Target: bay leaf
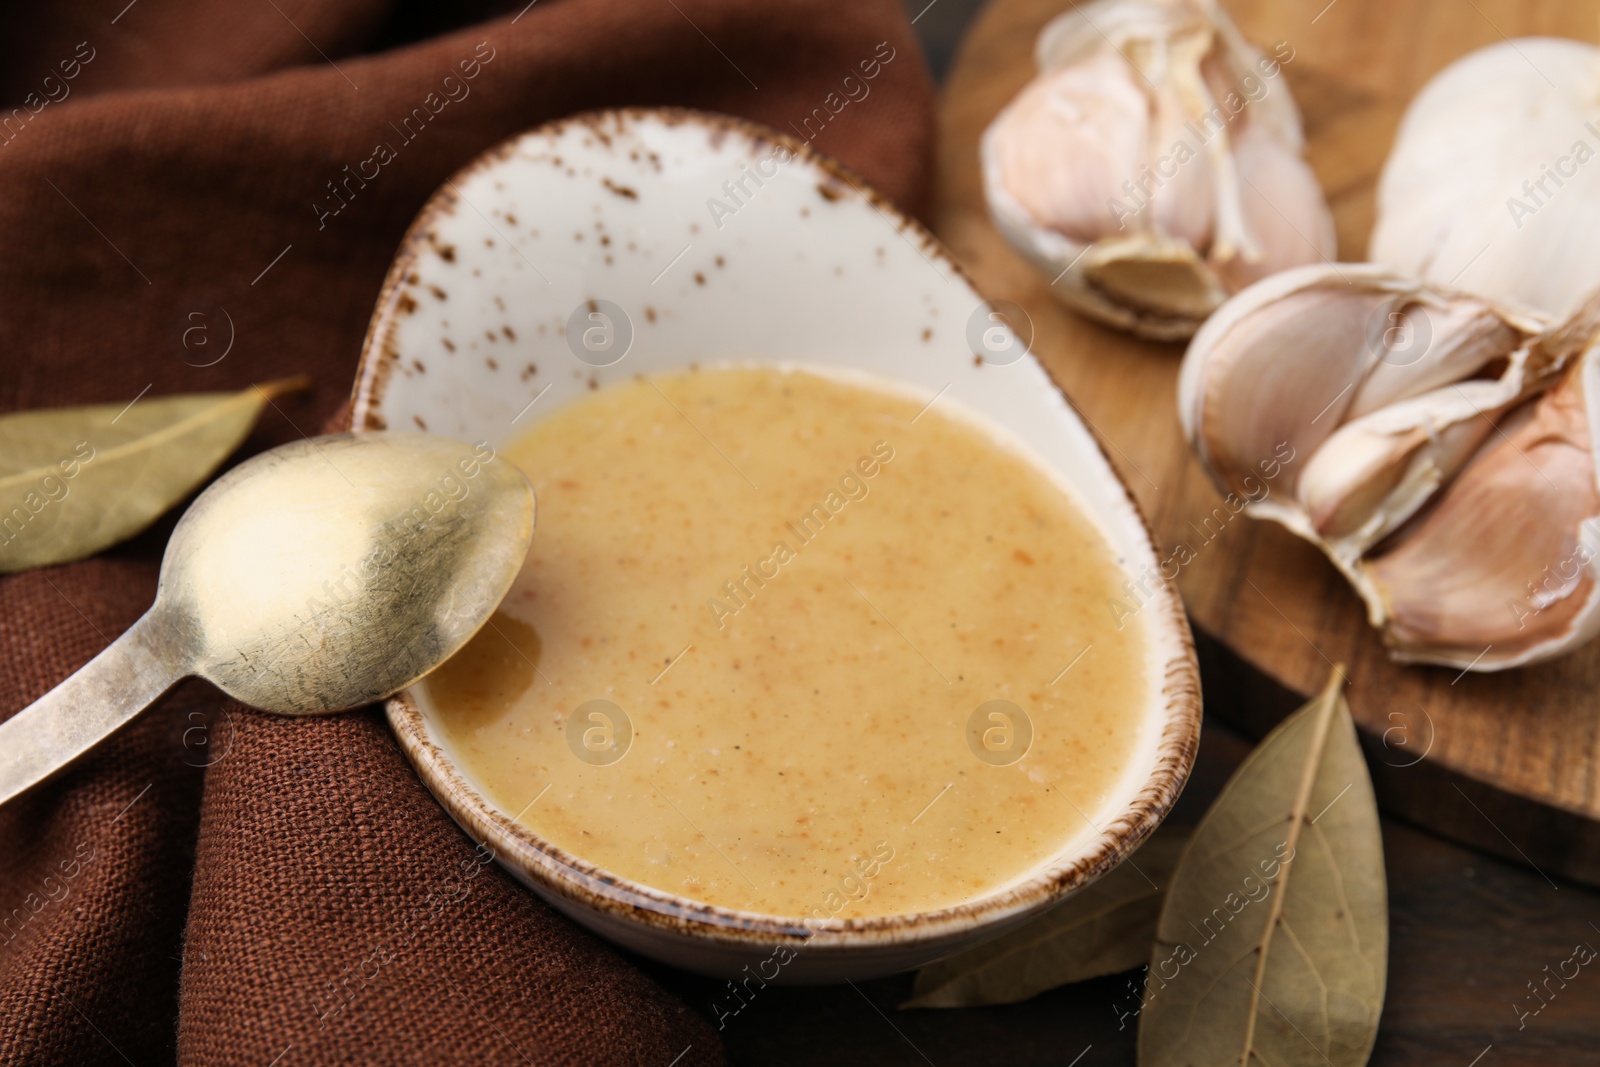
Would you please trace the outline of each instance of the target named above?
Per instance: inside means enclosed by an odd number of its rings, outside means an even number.
[[[1324,692],[1273,730],[1238,768],[1195,832],[1173,876],[1163,907],[1140,1010],[1138,1061],[1141,1067],[1252,1067],[1360,1067],[1371,1054],[1384,997],[1388,939],[1386,884],[1377,805],[1348,707],[1341,694],[1342,672],[1337,667]]]
[[[137,399],[133,404],[109,404],[18,412],[0,416],[0,574],[84,558],[140,532],[195,489],[242,443],[265,405],[275,397],[307,386],[304,377],[256,385],[237,393],[208,393]]]
[[[1163,897],[1171,875],[1188,840],[1188,830],[1162,826],[1127,860],[1050,911],[993,941],[922,968],[917,975],[912,996],[901,1008],[946,1008],[1017,1003],[1056,987],[1137,968],[1148,961]]]

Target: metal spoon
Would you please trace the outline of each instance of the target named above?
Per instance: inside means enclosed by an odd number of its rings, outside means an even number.
[[[288,715],[324,714],[363,706],[404,688],[431,671],[464,645],[492,614],[519,572],[531,541],[536,503],[525,476],[486,445],[472,446],[428,434],[332,435],[279,447],[240,464],[203,491],[178,523],[165,551],[155,603],[130,629],[76,673],[0,726],[0,804],[50,776],[125,725],[185,677],[200,676],[247,705]]]

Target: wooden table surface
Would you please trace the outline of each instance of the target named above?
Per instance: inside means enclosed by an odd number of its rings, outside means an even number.
[[[1068,6],[1069,0],[996,0],[984,9],[963,40],[943,91],[934,227],[986,296],[1022,304],[1033,320],[1035,353],[1105,442],[1112,461],[1139,501],[1165,551],[1187,544],[1195,557],[1176,578],[1192,620],[1209,642],[1206,687],[1211,709],[1256,736],[1325,680],[1333,662],[1348,664],[1350,704],[1364,735],[1380,798],[1391,811],[1468,843],[1600,886],[1600,642],[1553,663],[1494,675],[1391,663],[1357,597],[1316,547],[1269,523],[1231,517],[1182,439],[1175,415],[1176,376],[1184,345],[1140,341],[1073,315],[1051,296],[1049,280],[1008,248],[986,216],[975,149],[980,133],[1034,73],[1031,46],[1041,26]],[[1600,25],[1600,6],[1591,0],[1223,0],[1246,37],[1288,59],[1273,92],[1286,81],[1303,114],[1310,160],[1335,212],[1341,259],[1361,260],[1374,217],[1376,181],[1405,105],[1430,76],[1471,50],[1512,37],[1547,33],[1593,40]]]

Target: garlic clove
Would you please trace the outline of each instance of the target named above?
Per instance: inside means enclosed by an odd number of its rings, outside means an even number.
[[[1310,168],[1299,154],[1270,134],[1265,126],[1247,122],[1233,141],[1233,163],[1238,172],[1244,229],[1253,240],[1253,249],[1219,257],[1218,272],[1229,292],[1236,292],[1269,275],[1307,262],[1331,262],[1338,253],[1333,220]]]
[[[1501,328],[1487,327],[1482,316],[1441,315],[1440,327],[1455,326],[1457,333],[1442,331],[1429,337],[1427,350],[1408,366],[1425,368],[1403,379],[1390,373],[1376,389],[1372,378],[1393,365],[1379,358],[1346,413],[1346,422],[1326,439],[1307,463],[1296,486],[1313,528],[1329,542],[1323,547],[1338,560],[1353,560],[1407,520],[1464,465],[1506,412],[1552,385],[1565,360],[1533,338],[1498,323]],[[1446,369],[1458,379],[1424,394],[1409,395],[1399,387],[1444,379]],[[1472,377],[1492,362],[1504,365],[1499,378]],[[1359,413],[1361,402],[1370,405],[1381,395],[1393,402]],[[1471,306],[1477,302],[1441,300],[1436,295],[1428,302]]]
[[[1327,438],[1306,463],[1296,487],[1312,527],[1326,542],[1327,551],[1345,561],[1352,561],[1409,519],[1476,451],[1510,405],[1494,407],[1487,403],[1499,383],[1468,382],[1382,409],[1345,424]]]
[[[1051,292],[1083,314],[1140,335],[1160,339],[1187,338],[1235,290],[1269,272],[1331,256],[1334,245],[1331,213],[1304,160],[1298,117],[1276,61],[1269,61],[1243,39],[1213,0],[1093,0],[1057,17],[1041,33],[1035,50],[1041,74],[992,122],[979,144],[985,196],[996,226],[1013,247],[1053,280]]]
[[[1195,158],[1184,164],[1162,165],[1159,156],[1167,147],[1184,142],[1186,137],[1187,113],[1180,88],[1171,83],[1161,83],[1157,90],[1154,114],[1153,145],[1158,156],[1153,169],[1160,182],[1148,196],[1148,206],[1135,216],[1138,220],[1150,219],[1149,229],[1161,236],[1184,242],[1191,251],[1207,248],[1213,241],[1215,205],[1218,196],[1213,166],[1203,159]],[[1117,188],[1115,194],[1125,203],[1132,199],[1133,181],[1128,177],[1141,172],[1136,168],[1124,172],[1121,181],[1128,183]],[[1210,305],[1203,314],[1207,314],[1221,303],[1221,298]],[[1143,154],[1137,163],[1142,167],[1146,162]]]
[[[1179,379],[1180,415],[1185,434],[1223,492],[1245,493],[1244,479],[1285,444],[1293,455],[1305,457],[1341,424],[1351,394],[1377,358],[1362,342],[1369,321],[1397,298],[1414,292],[1414,284],[1386,269],[1364,265],[1313,265],[1279,273],[1234,297],[1202,327],[1189,346]],[[1304,464],[1291,464],[1277,485],[1292,494]]]
[[[1600,488],[1597,484],[1592,419],[1596,410],[1596,349],[1572,365],[1560,384],[1523,409],[1523,416],[1492,437],[1431,508],[1361,568],[1369,612],[1399,659],[1491,670],[1517,666],[1559,654],[1600,634]]]
[[[1368,344],[1384,353],[1353,395],[1346,417],[1355,417],[1475,375],[1489,363],[1515,350],[1546,327],[1543,319],[1502,312],[1479,299],[1458,295],[1447,296],[1419,290],[1412,298],[1397,301],[1383,315],[1368,324]]]
[[[1225,488],[1237,491],[1226,472],[1244,470],[1282,441],[1304,457],[1345,425],[1389,406],[1435,392],[1419,409],[1401,409],[1362,427],[1394,436],[1425,425],[1432,434],[1454,421],[1498,408],[1549,384],[1552,357],[1539,347],[1515,357],[1546,325],[1539,318],[1496,309],[1478,298],[1427,288],[1384,267],[1366,264],[1327,264],[1284,271],[1232,298],[1195,336],[1179,376],[1180,415],[1186,435]],[[1320,484],[1318,512],[1337,509],[1352,489]],[[1495,361],[1503,361],[1491,392],[1472,384],[1457,392],[1458,382],[1481,374]],[[1352,461],[1351,471],[1370,461],[1389,471],[1374,451],[1367,461]],[[1284,484],[1294,490],[1308,468],[1304,466]],[[1335,520],[1341,530],[1349,530],[1349,516]]]
[[[1134,81],[1136,74],[1119,57],[1102,55],[1034,81],[1018,96],[996,125],[995,139],[999,182],[1028,216],[1076,241],[1088,243],[1124,227],[1126,221],[1109,211],[1106,190],[1136,171],[1143,158],[1148,135],[1149,109],[1145,93]],[[1063,155],[1075,161],[1071,168],[1059,165]]]
[[[1356,588],[1396,659],[1495,671],[1551,658],[1600,633],[1600,292],[1558,326],[1533,313],[1440,287],[1418,283],[1376,264],[1300,268],[1273,276],[1232,298],[1195,335],[1179,377],[1180,416],[1191,445],[1217,486],[1244,499],[1245,512],[1278,522],[1319,547]],[[1264,495],[1256,478],[1262,457],[1275,457],[1283,468]],[[1406,345],[1385,343],[1390,328],[1407,334]]]

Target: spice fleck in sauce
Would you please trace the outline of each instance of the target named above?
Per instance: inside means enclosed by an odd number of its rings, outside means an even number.
[[[496,805],[559,847],[630,880],[716,905],[784,916],[863,917],[953,906],[1022,878],[1105,819],[1120,777],[1140,742],[1149,695],[1143,629],[1110,610],[1123,578],[1102,535],[1040,467],[940,401],[928,408],[898,392],[803,370],[722,367],[609,385],[555,413],[502,453],[527,473],[538,496],[538,523],[527,563],[492,624],[423,684],[425,702],[468,772]]]

